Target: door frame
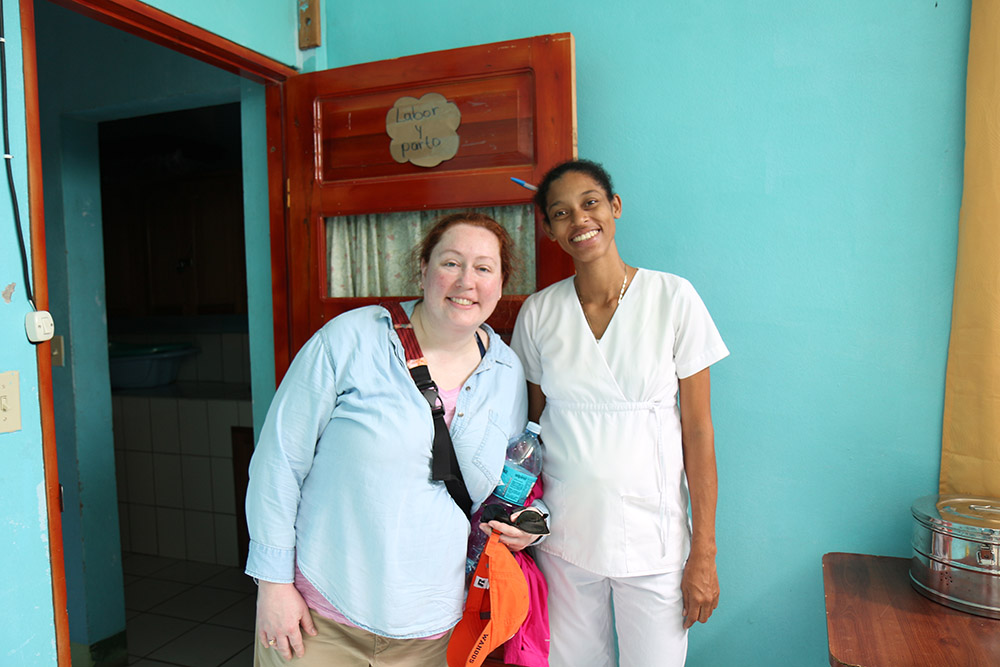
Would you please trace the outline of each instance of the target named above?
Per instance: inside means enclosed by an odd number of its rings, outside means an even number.
[[[53,3],[134,35],[266,86],[266,96],[280,95],[281,85],[287,78],[297,73],[295,69],[136,0],[47,0]],[[51,342],[36,344],[45,492],[57,657],[59,667],[70,667],[71,661],[61,516],[62,500],[58,474],[52,379]],[[48,290],[37,68],[34,10],[34,0],[19,0],[23,64],[28,190],[29,227],[35,307],[40,310],[48,310]],[[268,139],[282,144],[280,135],[272,138],[272,119],[268,119]],[[281,160],[279,155],[269,159],[269,169]],[[271,205],[271,224],[273,230],[275,206]]]
[[[532,204],[531,194],[508,180],[538,183],[553,166],[576,157],[575,50],[573,34],[564,32],[428,52],[300,74],[281,85],[283,100],[268,99],[269,120],[280,115],[285,147],[284,174],[270,202],[284,202],[286,221],[281,229],[272,226],[272,289],[276,378],[280,381],[300,347],[327,322],[347,310],[411,296],[400,294],[382,296],[330,297],[327,290],[326,221],[333,216]],[[462,132],[454,161],[429,169],[389,158],[386,111],[401,100],[412,100],[430,91],[442,94],[461,112]],[[543,234],[537,211],[532,218],[534,258],[529,268],[539,289],[573,275],[573,261]],[[487,322],[505,339],[512,334],[517,313],[528,294],[505,294]],[[282,221],[281,212],[272,209],[272,220]],[[275,175],[282,173],[275,164],[268,171]]]

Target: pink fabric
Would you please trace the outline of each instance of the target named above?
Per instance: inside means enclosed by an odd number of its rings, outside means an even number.
[[[548,667],[550,639],[547,604],[547,584],[544,577],[533,558],[522,552],[517,552],[513,554],[521,567],[529,587],[529,610],[525,621],[515,635],[503,645],[504,663],[526,667]],[[525,502],[529,507],[533,501],[542,497],[544,492],[542,478],[539,477]]]
[[[547,604],[547,584],[534,559],[522,552],[517,552],[513,554],[521,567],[529,587],[529,608],[527,617],[518,632],[503,645],[504,663],[526,667],[548,667],[549,647],[550,639]]]
[[[542,498],[544,492],[543,485],[543,480],[541,476],[539,476],[534,485],[525,502],[525,506],[529,506],[536,500]]]
[[[323,617],[349,627],[363,629],[353,623],[342,614],[305,578],[300,569],[296,565],[294,585],[302,596],[308,607]],[[445,636],[448,632],[446,631],[435,635],[419,638],[430,640],[437,639]]]
[[[457,399],[461,391],[462,387],[460,386],[450,390],[439,390],[439,396],[442,402],[444,409],[444,418],[446,425],[450,427],[452,421],[456,410]]]
[[[296,564],[294,585],[301,595],[309,608],[315,611],[321,616],[341,624],[357,628],[358,626],[352,623],[335,608],[329,602],[304,576]]]

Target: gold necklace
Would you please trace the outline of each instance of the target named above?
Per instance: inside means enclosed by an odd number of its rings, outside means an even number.
[[[623,263],[624,277],[614,310],[612,312],[612,318],[622,300],[624,295],[628,280],[628,276],[627,265]],[[574,280],[574,287],[586,321],[592,332],[594,332],[595,328],[590,320],[582,301],[576,281]],[[600,338],[595,335],[595,337]]]
[[[619,295],[617,300],[616,307],[620,304],[623,298],[624,293],[626,286],[628,278],[627,267],[623,264],[624,273],[623,280]]]

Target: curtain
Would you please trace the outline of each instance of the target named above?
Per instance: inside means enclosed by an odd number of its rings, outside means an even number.
[[[326,232],[329,297],[384,296],[402,296],[418,294],[418,264],[411,255],[427,230],[442,216],[469,209],[418,211],[331,217],[326,219]],[[532,204],[478,208],[474,210],[490,216],[502,225],[512,237],[521,269],[512,275],[504,292],[508,294],[530,294],[535,290],[534,267],[535,218]]]
[[[955,493],[1000,498],[1000,3],[996,0],[973,0],[967,82],[965,176],[959,227],[958,252],[951,333],[946,378],[940,487],[941,494]]]

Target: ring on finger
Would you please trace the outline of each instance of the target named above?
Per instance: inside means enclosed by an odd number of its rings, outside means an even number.
[[[272,638],[267,641],[269,647],[273,647],[272,648],[276,646],[276,638]]]

